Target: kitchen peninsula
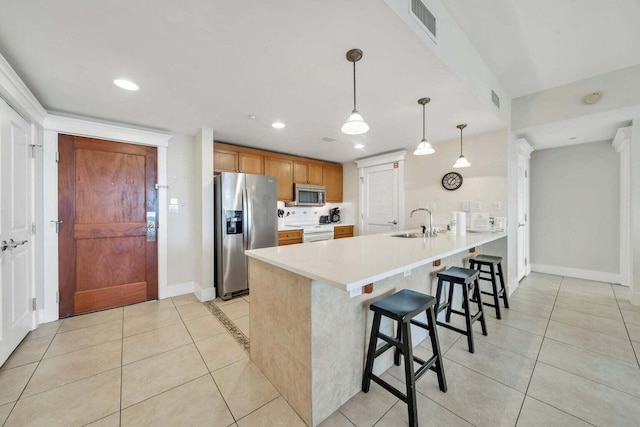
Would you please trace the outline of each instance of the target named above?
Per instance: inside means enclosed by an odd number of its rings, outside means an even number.
[[[501,255],[506,261],[506,235],[502,233],[469,233],[465,236],[443,234],[433,238],[403,238],[386,235],[371,235],[306,244],[274,247],[248,251],[251,298],[250,326],[251,334],[251,358],[308,425],[317,425],[358,392],[360,387],[367,342],[372,321],[369,312],[369,303],[404,288],[433,295],[434,273],[450,266],[463,266],[471,251]],[[392,364],[390,351],[388,357],[376,359],[376,372],[381,373]],[[363,286],[370,285],[374,288],[371,293],[362,293]],[[426,337],[414,334],[414,345]],[[391,323],[382,326],[391,334]]]

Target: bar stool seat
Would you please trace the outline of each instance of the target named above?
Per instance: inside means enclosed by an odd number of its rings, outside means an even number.
[[[442,326],[462,334],[467,337],[469,352],[475,353],[472,324],[479,320],[481,324],[483,335],[487,336],[487,328],[482,304],[480,300],[478,277],[479,273],[477,270],[458,267],[450,267],[449,269],[437,274],[438,280],[438,284],[436,297],[438,304],[436,315],[442,311],[446,310],[446,322],[437,321],[437,326]],[[462,311],[453,308],[454,285],[461,285],[463,295],[462,304]],[[451,314],[457,314],[465,317],[466,330],[461,329],[449,324],[451,318]],[[475,314],[471,315],[469,306],[470,296],[470,291],[472,291],[477,299],[478,310]],[[445,281],[449,283],[449,288],[448,297],[445,301],[441,302],[441,298]]]
[[[496,318],[501,320],[500,299],[502,297],[505,309],[509,309],[508,295],[508,291],[505,285],[501,264],[502,257],[490,255],[478,255],[469,260],[471,269],[476,269],[479,273],[479,280],[487,281],[491,283],[492,288],[492,292],[479,290],[481,294],[489,295],[493,297],[493,303],[482,302],[483,304],[495,308]],[[498,278],[500,287],[498,288],[496,277]]]
[[[418,427],[415,385],[416,381],[429,369],[436,372],[440,390],[446,392],[447,388],[436,326],[436,299],[432,296],[405,289],[373,303],[369,306],[374,315],[362,384],[362,391],[368,393],[372,380],[393,394],[408,405],[409,427]],[[403,393],[379,377],[372,373],[375,358],[392,348],[395,348],[394,357],[394,363],[400,366],[400,356],[402,354],[405,368],[406,393]],[[412,324],[427,330],[432,344],[433,356],[425,361],[413,355],[413,349],[411,335],[411,328]],[[397,322],[396,338],[391,337],[379,331],[382,315]],[[426,324],[414,319],[419,313],[426,312],[427,320]],[[376,350],[378,338],[386,342],[382,347]],[[420,364],[419,370],[414,371],[414,361]]]

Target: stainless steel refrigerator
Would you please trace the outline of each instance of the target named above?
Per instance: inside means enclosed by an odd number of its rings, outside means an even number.
[[[217,295],[225,300],[237,295],[248,292],[248,263],[244,250],[277,246],[277,181],[276,177],[236,173],[222,173],[214,177],[215,239],[215,283]]]

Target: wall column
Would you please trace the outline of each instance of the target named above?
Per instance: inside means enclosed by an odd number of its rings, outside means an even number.
[[[200,197],[196,198],[196,225],[198,239],[195,243],[196,247],[196,270],[194,292],[197,298],[201,301],[211,300],[215,298],[214,277],[214,205],[213,154],[213,129],[203,129],[194,137],[195,149],[195,174],[198,178],[197,184],[200,188]]]

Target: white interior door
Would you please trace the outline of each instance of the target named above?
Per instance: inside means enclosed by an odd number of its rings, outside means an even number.
[[[30,142],[30,127],[15,111],[0,99],[0,240],[4,249],[0,253],[0,306],[2,310],[0,317],[0,365],[4,362],[30,330],[32,323],[31,301],[33,289],[32,278],[32,245],[30,232],[32,211],[31,204],[32,200]]]
[[[401,203],[401,170],[397,162],[362,168],[360,168],[360,175],[362,190],[361,219],[362,234],[371,234],[389,232],[403,228],[403,221]]]
[[[517,272],[518,280],[520,280],[527,274],[528,254],[528,208],[529,198],[528,175],[528,159],[521,155],[518,155],[518,194],[517,207],[518,211],[517,244]]]

